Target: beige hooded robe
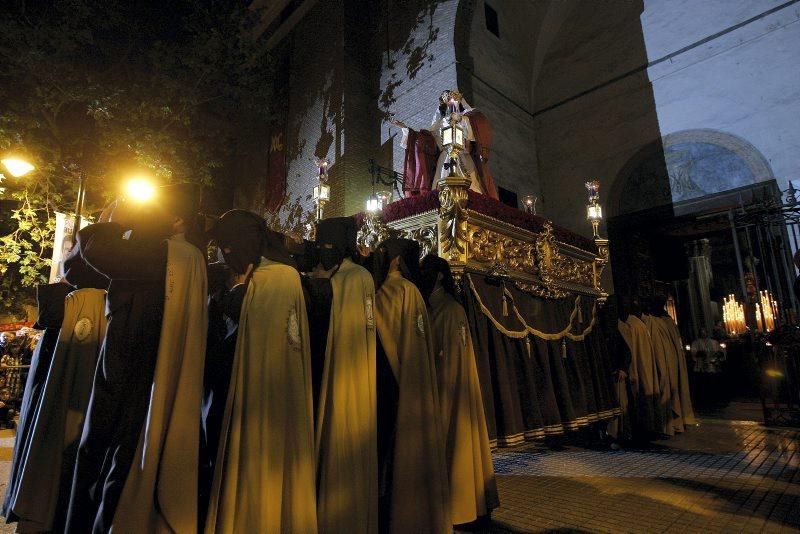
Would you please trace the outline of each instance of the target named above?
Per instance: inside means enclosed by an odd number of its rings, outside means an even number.
[[[448,467],[452,524],[461,524],[474,521],[480,516],[485,516],[499,505],[499,501],[491,454],[482,398],[472,339],[464,309],[455,299],[440,287],[429,298],[429,312],[438,380],[438,389],[445,433],[446,459]]]
[[[377,403],[376,390],[376,337],[374,311],[375,293],[372,274],[349,259],[345,259],[331,280],[333,295],[327,344],[320,392],[316,438],[316,447],[318,490],[318,519],[320,532],[361,534],[376,533],[378,528]]]
[[[312,534],[317,532],[313,411],[309,335],[305,302],[299,274],[293,267],[263,258],[254,271],[243,300],[230,384],[205,529],[206,533]]]
[[[435,359],[430,336],[430,326],[424,300],[415,285],[403,277],[399,271],[389,273],[376,295],[375,316],[378,335],[399,388],[394,451],[392,469],[391,534],[452,532],[450,502],[441,411],[438,395]]]

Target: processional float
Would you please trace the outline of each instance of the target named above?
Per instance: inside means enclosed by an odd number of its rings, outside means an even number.
[[[602,285],[602,273],[609,260],[608,241],[597,233],[603,215],[599,202],[599,182],[587,182],[589,197],[586,216],[593,228],[593,240],[574,234],[535,214],[513,208],[480,191],[480,165],[487,160],[483,151],[474,159],[478,162],[465,172],[464,157],[472,131],[465,119],[460,93],[449,91],[442,93],[442,118],[433,132],[442,148],[434,172],[435,188],[385,205],[388,195],[372,197],[360,222],[358,244],[365,249],[373,249],[389,237],[404,237],[420,243],[422,255],[435,254],[449,261],[470,320],[490,435],[495,444],[504,446],[573,429],[620,413],[612,389],[606,344],[598,325],[598,310],[608,297]]]

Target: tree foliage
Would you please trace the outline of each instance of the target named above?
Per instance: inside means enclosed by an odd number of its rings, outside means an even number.
[[[163,183],[189,181],[210,185],[236,140],[253,126],[269,119],[273,65],[262,40],[252,38],[260,14],[248,8],[249,1],[191,1],[156,2],[152,0],[50,0],[40,1],[8,0],[0,5],[0,62],[0,154],[14,153],[31,161],[37,170],[22,178],[5,177],[0,195],[0,308],[8,309],[30,297],[32,286],[46,281],[56,211],[71,211],[75,201],[78,173],[84,173],[88,183],[88,211],[101,208],[104,202],[117,195],[123,178],[143,171]]]

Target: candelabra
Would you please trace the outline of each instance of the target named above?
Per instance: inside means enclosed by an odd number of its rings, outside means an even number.
[[[737,302],[734,295],[731,294],[723,299],[723,320],[727,333],[731,336],[736,336],[743,333],[747,330],[745,314],[743,305]]]
[[[779,316],[779,310],[778,305],[768,290],[763,290],[759,292],[758,299],[756,303],[756,315],[757,329],[761,332],[770,332],[775,329],[775,318]]]

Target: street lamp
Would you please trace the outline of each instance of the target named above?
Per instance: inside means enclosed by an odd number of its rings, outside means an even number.
[[[26,161],[21,159],[12,157],[3,159],[2,163],[9,173],[15,178],[24,176],[35,169],[35,166]]]
[[[126,184],[126,195],[129,199],[141,202],[145,202],[151,200],[155,194],[155,187],[147,180],[143,178],[133,178]]]

